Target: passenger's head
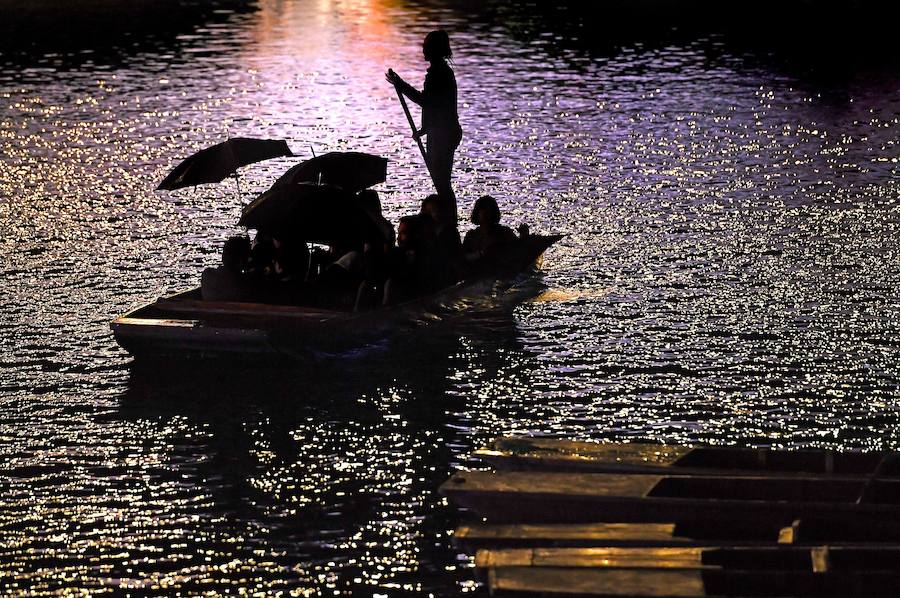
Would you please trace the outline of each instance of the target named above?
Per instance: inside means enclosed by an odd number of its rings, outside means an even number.
[[[227,239],[224,245],[222,255],[222,263],[225,268],[232,271],[240,271],[247,265],[250,255],[250,241],[248,236],[235,236]]]
[[[378,194],[375,190],[367,189],[358,193],[358,199],[362,207],[367,210],[381,214],[382,208]]]
[[[427,215],[436,222],[440,220],[442,208],[439,195],[435,194],[431,194],[426,197],[421,204],[420,213],[424,215]]]
[[[251,246],[249,258],[252,266],[259,269],[263,268],[271,264],[275,256],[275,249],[272,236],[262,231],[258,231]]]
[[[398,225],[396,243],[399,248],[407,248],[412,246],[416,232],[417,216],[405,216],[400,218]]]
[[[443,30],[434,30],[427,34],[423,43],[423,54],[426,60],[430,62],[435,62],[442,59],[448,59],[452,57],[448,34]]]
[[[486,226],[500,223],[501,216],[499,208],[495,199],[490,196],[486,195],[479,198],[474,204],[470,219],[472,223],[481,226]]]

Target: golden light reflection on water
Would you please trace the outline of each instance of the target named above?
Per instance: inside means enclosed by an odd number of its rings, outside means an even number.
[[[553,288],[544,291],[530,301],[535,302],[563,302],[576,301],[582,299],[599,298],[606,294],[612,293],[613,289],[591,289],[587,290],[573,289],[562,289]]]
[[[897,444],[898,330],[898,110],[895,81],[861,82],[830,92],[698,43],[597,55],[572,48],[559,33],[530,38],[446,9],[381,2],[262,2],[260,11],[210,23],[175,44],[134,53],[117,63],[88,62],[67,71],[47,64],[12,70],[0,83],[0,248],[0,391],[0,582],[4,593],[108,592],[277,595],[430,594],[480,590],[470,564],[448,541],[457,516],[434,491],[455,465],[478,466],[465,455],[496,433],[769,445],[883,448]],[[203,267],[217,262],[222,239],[233,232],[241,203],[294,162],[282,159],[243,170],[240,196],[232,182],[160,195],[151,190],[181,157],[230,135],[285,137],[298,153],[348,148],[377,152],[392,159],[383,197],[391,218],[414,210],[429,184],[383,72],[390,65],[419,84],[425,69],[419,50],[422,33],[440,21],[452,31],[465,130],[457,177],[463,215],[482,192],[498,196],[509,223],[569,234],[545,259],[544,289],[529,288],[512,300],[351,355],[277,368],[168,364],[133,369],[107,329],[108,319],[166,291],[194,285]]]

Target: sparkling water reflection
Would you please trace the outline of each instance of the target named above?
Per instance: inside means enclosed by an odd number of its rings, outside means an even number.
[[[898,82],[895,72],[824,87],[725,48],[715,39],[591,52],[551,29],[533,38],[527,25],[506,27],[442,5],[370,1],[262,2],[258,11],[221,15],[176,39],[127,51],[117,58],[51,54],[27,63],[5,62],[0,77],[0,220],[2,224],[0,419],[0,587],[49,595],[61,589],[174,593],[425,594],[478,589],[469,563],[447,539],[457,516],[434,491],[474,446],[499,432],[762,445],[882,448],[897,447],[899,344]],[[527,303],[511,300],[353,354],[277,368],[248,369],[236,364],[133,364],[112,340],[107,321],[132,306],[197,282],[201,268],[216,262],[222,239],[234,231],[241,200],[266,187],[290,160],[246,168],[240,182],[158,195],[151,190],[178,158],[232,135],[284,137],[298,153],[351,148],[379,153],[392,159],[382,198],[392,220],[409,211],[429,186],[391,89],[381,79],[388,65],[415,82],[424,75],[417,44],[436,22],[452,32],[466,134],[459,154],[457,182],[464,212],[482,192],[498,196],[510,222],[569,234],[545,259],[544,291]]]

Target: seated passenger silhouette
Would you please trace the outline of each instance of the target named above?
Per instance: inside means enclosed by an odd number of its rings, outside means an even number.
[[[383,297],[384,284],[389,275],[389,261],[391,252],[395,244],[395,235],[394,228],[388,220],[383,216],[380,200],[376,190],[363,190],[357,196],[360,204],[371,220],[374,226],[364,242],[362,254],[363,272],[363,279],[358,288],[354,311],[375,306],[377,297]]]
[[[393,304],[408,300],[436,289],[433,273],[435,269],[433,249],[436,243],[430,220],[421,215],[403,216],[398,223],[396,247],[392,250],[389,263],[389,277],[385,285],[383,304]]]
[[[475,202],[471,215],[471,222],[478,227],[467,232],[463,241],[463,250],[467,261],[471,262],[494,257],[501,251],[517,241],[519,237],[508,227],[500,224],[501,214],[496,201],[493,197],[485,195],[481,197]],[[523,225],[520,229],[520,233],[527,236],[527,228]]]
[[[201,296],[204,301],[243,301],[250,300],[253,295],[253,288],[245,283],[245,272],[250,262],[250,255],[251,251],[249,238],[245,236],[237,236],[227,239],[224,245],[222,255],[222,264],[218,267],[205,269],[201,275]]]
[[[439,195],[431,194],[424,199],[421,206],[420,214],[430,220],[429,224],[433,227],[435,244],[433,250],[434,260],[436,269],[433,274],[436,287],[450,286],[462,278],[463,270],[462,264],[463,258],[462,244],[458,230],[443,213],[446,203],[440,201]]]
[[[310,254],[308,245],[303,240],[283,240],[273,237],[272,242],[273,251],[272,266],[273,277],[282,282],[302,282],[306,280],[310,264]]]

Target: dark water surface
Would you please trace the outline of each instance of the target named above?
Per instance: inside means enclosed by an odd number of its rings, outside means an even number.
[[[883,449],[900,445],[900,177],[900,78],[893,68],[810,75],[706,37],[594,50],[551,27],[445,7],[378,0],[262,1],[257,11],[221,11],[167,37],[116,42],[102,51],[44,49],[0,58],[0,582],[1,593],[74,591],[156,593],[445,594],[478,590],[470,563],[448,543],[457,515],[434,491],[454,467],[475,465],[465,455],[498,433],[727,444]],[[109,319],[161,294],[195,285],[235,227],[241,204],[233,181],[170,193],[151,191],[170,167],[192,151],[235,135],[286,138],[298,154],[351,148],[379,153],[392,159],[382,197],[392,220],[413,210],[429,184],[384,71],[389,65],[412,81],[422,81],[419,41],[437,23],[450,29],[466,137],[459,152],[457,184],[464,214],[481,193],[497,196],[511,224],[528,221],[534,231],[569,234],[545,259],[542,296],[527,303],[500,297],[495,305],[353,354],[277,368],[252,369],[233,363],[135,365],[110,336]],[[282,160],[246,168],[240,181],[244,201],[292,163]]]

